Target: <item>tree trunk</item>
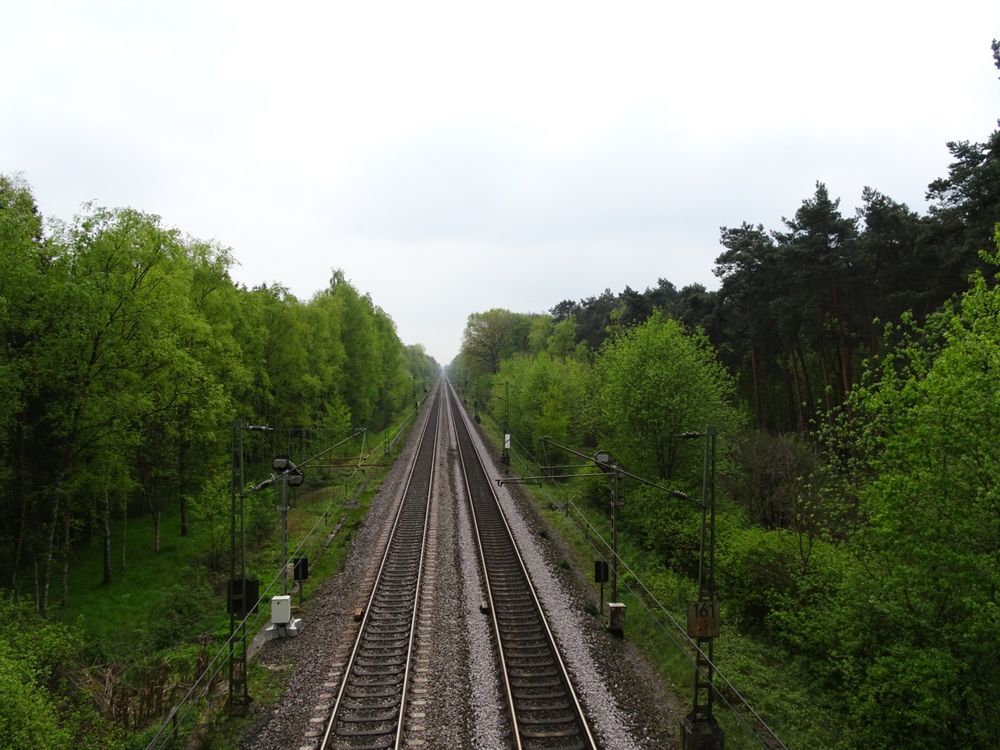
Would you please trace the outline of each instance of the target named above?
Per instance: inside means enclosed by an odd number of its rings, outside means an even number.
[[[828,414],[832,409],[831,399],[831,387],[829,375],[829,368],[825,350],[821,348],[819,352],[821,366],[823,378],[823,385],[824,403]]]
[[[11,588],[16,593],[18,589],[18,573],[21,562],[24,546],[25,535],[27,523],[27,502],[25,497],[22,493],[21,502],[21,509],[18,532],[15,547],[12,566]]]
[[[178,449],[178,487],[180,510],[180,534],[183,538],[189,534],[187,507],[185,492],[185,479],[187,474],[186,459],[186,448],[185,441],[181,439]]]
[[[154,508],[152,512],[154,524],[154,550],[159,553],[161,546],[161,513],[159,508]]]
[[[795,402],[794,405],[794,413],[796,421],[796,431],[800,433],[804,431],[804,417],[802,409],[802,395],[797,368],[795,362],[794,355],[789,355],[787,363],[790,372]]]
[[[127,547],[126,543],[127,539],[127,521],[128,503],[127,498],[122,500],[122,534],[121,557],[121,562],[120,569],[123,574],[126,569],[126,551]]]
[[[782,354],[779,359],[779,370],[782,376],[784,383],[784,388],[786,399],[786,408],[785,429],[790,431],[794,429],[794,416],[796,412],[796,398],[792,375],[784,355]]]
[[[49,528],[49,534],[39,601],[38,602],[38,613],[44,617],[47,611],[49,590],[53,563],[55,554],[56,530],[58,523],[60,504],[60,494],[61,490],[57,488],[53,493],[53,504],[52,517]]]
[[[850,392],[852,384],[851,371],[851,364],[852,354],[847,346],[843,332],[841,331],[838,337],[838,352],[840,359],[841,370],[843,389],[843,395],[845,399]]]
[[[60,606],[64,609],[68,606],[69,594],[69,574],[71,543],[71,526],[69,513],[64,513],[63,526],[62,572],[61,577],[61,597]]]
[[[806,388],[806,403],[811,411],[815,406],[815,401],[812,389],[811,382],[804,358],[803,350],[801,344],[797,344],[795,350],[799,363],[801,367],[803,380]]]
[[[102,535],[103,539],[102,550],[102,564],[103,569],[102,584],[105,585],[112,583],[111,558],[111,511],[109,493],[107,487],[105,487],[104,496],[104,505],[102,511]]]
[[[36,610],[39,610],[41,603],[41,598],[40,579],[38,561],[36,557],[32,562],[33,574],[34,592],[35,596]]]
[[[17,579],[23,553],[27,526],[28,507],[27,496],[24,486],[24,439],[22,426],[18,423],[17,430],[17,437],[18,449],[15,488],[20,500],[20,516],[13,560],[11,586],[13,591],[17,594]]]
[[[756,346],[752,344],[750,350],[750,358],[752,381],[752,397],[754,405],[756,421],[756,426],[758,430],[763,429],[763,424],[762,407],[760,398],[758,374],[757,363]]]

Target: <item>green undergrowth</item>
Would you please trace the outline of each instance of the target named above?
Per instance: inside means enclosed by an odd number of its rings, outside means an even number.
[[[187,536],[180,536],[180,514],[175,509],[161,516],[161,545],[159,551],[154,550],[152,521],[147,517],[129,521],[127,563],[123,570],[120,565],[120,527],[113,532],[113,548],[119,552],[110,584],[101,583],[102,552],[97,541],[79,547],[70,566],[69,603],[52,614],[59,619],[79,625],[97,658],[116,659],[176,648],[178,642],[211,639],[228,636],[229,619],[226,613],[225,584],[229,574],[228,562],[215,569],[206,566],[207,544],[194,525]],[[332,504],[343,504],[336,486],[307,488],[289,512],[290,551]],[[262,590],[280,570],[280,533],[276,523],[271,536],[260,548],[248,549],[247,576],[260,578]],[[316,528],[317,537],[325,537],[333,525],[342,520],[347,528],[362,516],[372,491],[367,490],[357,509],[335,508],[327,522]],[[310,565],[310,574],[319,579],[329,566],[323,558]],[[274,507],[273,497],[263,501]]]
[[[838,730],[844,723],[829,698],[815,687],[806,668],[779,648],[726,626],[726,610],[723,602],[723,630],[716,642],[713,658],[724,676],[790,750],[820,748],[833,749],[843,746]],[[669,569],[622,534],[618,552],[632,573],[619,571],[619,598],[627,607],[625,637],[634,643],[672,691],[686,713],[693,699],[693,652],[684,639],[687,603],[697,597],[696,582]],[[608,510],[590,507],[581,499],[583,479],[522,487],[546,522],[566,544],[568,561],[588,583],[594,597],[586,612],[597,617],[600,585],[593,583],[594,559],[611,559],[605,540],[611,540]],[[734,691],[717,680],[720,694],[715,714],[726,733],[726,747],[730,750],[769,747],[754,735],[762,734],[753,715],[742,708],[738,716],[725,705],[724,697],[737,706],[739,702]],[[540,469],[520,452],[515,450],[510,475],[539,475]],[[484,418],[484,431],[498,454],[502,437],[495,424]],[[604,586],[604,621],[610,592],[610,582]],[[627,497],[621,513],[629,512]]]
[[[99,538],[82,542],[73,551],[69,568],[69,600],[67,606],[52,608],[51,617],[80,624],[87,640],[109,658],[149,649],[149,638],[155,638],[158,620],[182,617],[186,634],[214,634],[221,626],[228,630],[224,591],[229,572],[229,549],[226,545],[216,565],[211,565],[211,542],[196,519],[189,521],[189,534],[181,537],[179,508],[172,504],[161,513],[159,550],[155,548],[153,518],[149,515],[128,520],[123,564],[123,525],[117,520],[112,527],[112,582],[102,584],[102,550]],[[315,527],[314,539],[306,544],[300,553],[313,551],[338,522],[347,530],[361,519],[386,470],[382,467],[367,467],[367,483],[354,510],[344,506],[360,485],[357,474],[346,478],[331,476],[307,482],[299,491],[290,490],[289,553],[293,553],[305,534]],[[247,499],[247,512],[269,514],[266,537],[256,545],[248,533],[247,575],[261,579],[261,591],[280,572],[281,544],[277,491],[270,488]],[[336,562],[336,546],[321,558],[310,558],[310,579],[304,588],[307,596]],[[383,458],[380,450],[370,461],[379,464]],[[55,581],[50,600],[58,597]]]

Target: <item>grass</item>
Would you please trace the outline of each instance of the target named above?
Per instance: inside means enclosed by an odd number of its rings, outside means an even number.
[[[148,649],[147,635],[155,629],[154,624],[175,601],[177,588],[190,592],[205,611],[192,619],[190,635],[229,632],[224,587],[228,574],[228,563],[222,570],[208,571],[203,564],[209,555],[209,541],[201,536],[195,522],[187,536],[181,536],[179,511],[173,507],[161,515],[161,547],[155,551],[153,522],[149,516],[128,521],[126,567],[120,569],[121,525],[117,525],[112,534],[113,566],[111,584],[102,584],[102,549],[98,540],[81,545],[74,551],[69,580],[70,599],[67,607],[54,611],[61,620],[78,623],[83,628],[87,642],[99,644],[99,653],[109,658],[127,657],[136,651]],[[332,487],[310,490],[289,513],[289,547],[290,551],[329,506]],[[281,544],[276,531],[263,546],[248,553],[248,570],[260,574],[262,590],[280,570]],[[359,505],[359,509],[342,511],[347,520],[360,517],[367,505]],[[328,568],[312,566],[310,573],[317,577],[330,572]],[[215,599],[205,600],[206,587]]]
[[[77,623],[83,628],[86,642],[100,644],[99,653],[110,658],[133,653],[142,644],[139,634],[148,632],[151,618],[159,608],[165,587],[172,583],[182,583],[192,562],[206,554],[205,542],[195,533],[185,537],[180,536],[180,512],[163,514],[161,521],[161,547],[158,553],[154,549],[154,525],[150,516],[129,520],[127,533],[126,568],[121,570],[121,523],[117,524],[112,533],[112,582],[102,585],[102,551],[99,539],[78,546],[74,551],[70,565],[68,606],[52,612],[64,621]]]
[[[150,609],[165,587],[175,584],[185,586],[189,583],[185,574],[190,568],[203,568],[210,555],[210,540],[203,535],[196,520],[189,521],[190,530],[187,536],[180,536],[180,514],[176,504],[162,510],[160,530],[161,548],[156,551],[154,522],[150,514],[128,520],[125,565],[122,569],[122,525],[120,517],[112,523],[112,582],[102,585],[102,541],[96,538],[79,544],[73,550],[69,568],[69,603],[65,608],[53,607],[52,614],[66,621],[81,621],[89,641],[117,642],[119,635],[134,630],[143,630],[150,617]],[[330,507],[335,492],[341,501],[348,490],[342,479],[318,487],[307,484],[295,499],[288,516],[289,552],[293,551],[297,542]],[[248,567],[269,580],[280,569],[281,541],[275,512],[273,527],[268,539],[255,549],[248,549]],[[359,509],[339,511],[349,523],[363,517],[368,501],[377,488],[385,469],[369,469],[369,485],[359,499]],[[228,550],[224,549],[222,570],[211,571],[212,584],[221,584],[228,576]],[[278,505],[271,491],[266,490],[254,499],[270,506]],[[57,582],[53,581],[50,603],[58,598]],[[225,599],[220,590],[219,604],[225,614]]]

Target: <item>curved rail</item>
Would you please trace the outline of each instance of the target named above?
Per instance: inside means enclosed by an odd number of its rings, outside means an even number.
[[[404,728],[405,707],[423,566],[441,408],[441,398],[439,390],[407,474],[402,497],[376,579],[320,745],[320,750],[383,750],[400,747]]]
[[[563,750],[594,750],[596,744],[509,527],[481,456],[470,436],[470,428],[449,386],[446,390],[458,432],[459,453],[473,520],[500,663],[502,681],[512,724],[512,742],[517,750],[556,748]]]

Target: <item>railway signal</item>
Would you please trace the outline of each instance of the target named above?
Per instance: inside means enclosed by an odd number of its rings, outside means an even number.
[[[229,690],[227,706],[231,713],[241,714],[246,712],[250,703],[247,679],[247,661],[246,622],[256,603],[256,594],[252,605],[249,599],[252,587],[246,577],[246,552],[244,503],[245,496],[244,436],[246,432],[273,432],[275,428],[265,425],[249,425],[238,419],[232,423],[231,444],[231,492],[230,537],[231,543],[230,566],[230,594],[228,604],[230,616],[229,639]],[[233,603],[238,598],[239,608]]]
[[[278,508],[281,518],[282,540],[282,563],[281,574],[283,595],[288,593],[288,526],[287,522],[288,504],[288,487],[298,487],[304,482],[304,475],[301,469],[293,463],[287,454],[282,454],[274,458],[272,465],[273,470],[279,473],[278,479],[280,484],[280,504]]]
[[[609,566],[607,560],[595,560],[595,583],[600,584],[600,611],[603,611],[604,603],[604,584],[608,582],[609,578]]]
[[[510,463],[510,455],[511,437],[509,423],[509,382],[505,382],[505,396],[503,397],[505,409],[503,427],[503,450],[501,456],[501,463],[507,467]],[[496,397],[500,398],[498,394]]]
[[[611,588],[609,602],[609,630],[618,635],[623,634],[625,622],[625,605],[620,600],[618,594],[618,529],[619,485],[624,472],[619,464],[608,451],[597,451],[593,459],[597,466],[602,472],[610,477],[611,485],[611,513],[612,535],[611,574]]]

